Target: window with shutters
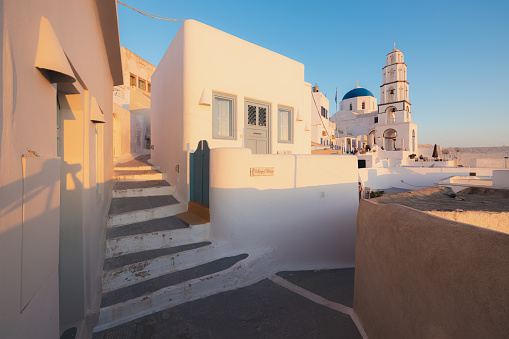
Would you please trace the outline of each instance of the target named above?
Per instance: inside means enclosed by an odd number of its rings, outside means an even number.
[[[235,128],[234,130],[235,122],[235,97],[229,95],[217,93],[213,93],[213,138],[226,139],[235,139]]]
[[[279,107],[278,114],[278,141],[282,143],[290,143],[294,141],[292,139],[293,135],[292,131],[293,125],[293,109],[284,107]]]

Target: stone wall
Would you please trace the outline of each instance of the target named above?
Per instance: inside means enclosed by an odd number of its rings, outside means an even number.
[[[360,319],[369,338],[501,338],[509,336],[508,308],[509,302],[509,235],[433,216],[401,205],[379,204],[361,199],[357,219],[356,260],[354,310]]]

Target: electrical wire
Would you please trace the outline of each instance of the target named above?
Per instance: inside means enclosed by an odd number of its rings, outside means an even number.
[[[116,0],[117,3],[129,8],[139,13],[140,14],[156,19],[167,21],[185,21],[185,19],[174,19],[165,17],[155,14],[143,11],[130,6],[118,0]]]

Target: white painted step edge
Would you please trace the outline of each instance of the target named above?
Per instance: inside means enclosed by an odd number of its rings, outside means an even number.
[[[117,171],[142,171],[151,170],[155,170],[153,166],[149,165],[145,165],[143,166],[136,166],[124,167],[114,167],[114,170]]]
[[[151,173],[147,174],[129,174],[131,175],[116,174],[114,175],[114,179],[118,181],[137,181],[158,180],[165,180],[167,177],[166,173]]]
[[[122,226],[134,223],[166,217],[175,215],[180,213],[187,212],[188,204],[184,202],[175,204],[162,206],[150,209],[146,209],[123,213],[111,215],[107,216],[107,227],[113,227]]]
[[[130,236],[108,239],[106,242],[106,249],[105,258],[112,258],[122,255],[155,249],[171,247],[200,242],[208,240],[210,223],[199,225],[193,225],[188,228],[134,235]]]
[[[222,271],[206,276],[187,281],[177,285],[166,287],[147,295],[129,300],[125,302],[101,308],[98,323],[93,332],[99,332],[125,323],[150,314],[179,305],[183,303],[195,300],[222,292],[248,286],[271,276],[275,273],[272,268],[273,255],[272,250],[268,248],[253,250],[246,259],[242,260],[226,270]],[[244,253],[243,251],[238,253],[230,253],[228,256]]]
[[[113,198],[134,197],[160,196],[161,195],[173,195],[176,190],[176,186],[156,186],[158,187],[141,188],[131,189],[117,190],[113,190]]]
[[[159,257],[153,259],[131,264],[104,272],[102,282],[103,286],[102,291],[104,293],[108,292],[167,274],[197,266],[225,257],[230,250],[230,244],[227,242],[218,242],[202,247]]]

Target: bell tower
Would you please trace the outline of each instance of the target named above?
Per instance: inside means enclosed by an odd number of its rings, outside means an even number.
[[[381,86],[380,104],[378,108],[379,114],[383,114],[388,124],[399,122],[411,122],[411,105],[409,101],[409,84],[407,81],[407,66],[404,61],[404,56],[402,52],[396,48],[394,43],[394,49],[387,54],[386,59],[386,64],[383,70],[383,83]]]

